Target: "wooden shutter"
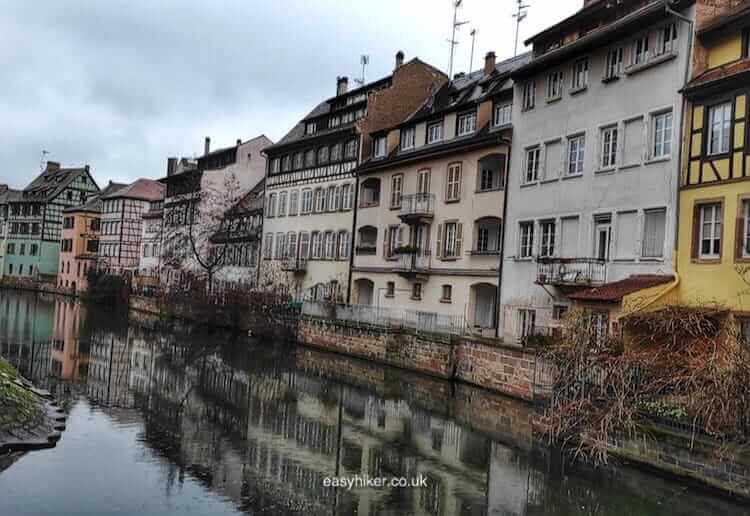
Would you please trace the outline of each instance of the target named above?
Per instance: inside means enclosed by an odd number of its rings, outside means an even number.
[[[741,216],[736,219],[736,226],[735,249],[735,258],[739,259],[743,258],[743,253],[745,229],[745,220],[743,216]]]
[[[403,246],[403,236],[404,230],[403,226],[399,226],[397,229],[397,234],[396,247],[399,248]]]
[[[463,223],[456,223],[456,256],[459,257],[462,255],[462,231]]]
[[[701,205],[695,204],[693,212],[693,218],[691,253],[691,259],[698,259],[699,255],[700,245],[700,213]]]
[[[389,248],[388,250],[389,240],[389,236],[390,232],[392,229],[390,227],[386,227],[384,231],[383,250],[383,258],[386,259],[390,257]]]
[[[443,229],[443,224],[439,224],[437,228],[436,254],[436,256],[438,259],[442,258],[442,251]]]

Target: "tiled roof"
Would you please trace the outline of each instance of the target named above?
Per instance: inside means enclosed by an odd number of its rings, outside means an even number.
[[[87,167],[81,168],[64,168],[52,167],[48,164],[47,168],[28,185],[23,191],[23,198],[26,200],[33,200],[42,202],[46,202],[56,197],[81,174],[88,174]]]
[[[729,24],[740,20],[745,16],[750,15],[750,4],[743,0],[742,2],[720,15],[716,16],[699,26],[697,32],[698,37],[720,30]]]
[[[165,191],[165,186],[158,181],[149,179],[142,178],[122,188],[102,196],[102,199],[115,198],[127,198],[153,201],[163,199]]]
[[[687,93],[713,84],[723,80],[728,79],[750,70],[750,59],[746,58],[741,60],[732,62],[725,65],[708,70],[690,81],[684,90]]]
[[[619,302],[626,295],[645,289],[668,283],[674,281],[674,277],[670,275],[634,275],[623,280],[584,290],[568,295],[568,299],[579,301],[608,302]]]

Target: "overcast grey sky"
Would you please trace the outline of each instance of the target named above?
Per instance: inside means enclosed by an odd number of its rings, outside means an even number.
[[[139,177],[157,178],[164,175],[167,156],[193,156],[202,150],[204,136],[211,136],[213,148],[230,145],[238,138],[247,139],[263,133],[276,142],[319,101],[334,94],[336,75],[359,76],[359,54],[369,54],[368,82],[391,72],[396,50],[404,50],[407,60],[416,56],[447,72],[452,11],[452,0],[146,0],[66,0],[44,1],[8,0],[0,17],[0,182],[23,188],[39,171],[42,149],[50,151],[49,158],[67,165],[90,164],[100,185],[108,180],[131,181]],[[478,31],[473,68],[477,69],[487,50],[494,50],[500,59],[513,55],[515,0],[464,0],[458,19],[471,21],[459,30],[454,72],[468,71],[472,28]],[[525,0],[531,7],[521,30],[521,40],[579,10],[583,0]]]

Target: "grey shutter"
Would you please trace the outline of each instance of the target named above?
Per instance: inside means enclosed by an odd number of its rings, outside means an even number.
[[[439,224],[437,228],[436,254],[436,256],[438,259],[442,258],[442,251],[443,229],[443,224]]]
[[[461,223],[457,223],[456,228],[456,256],[459,257],[462,255],[462,230],[463,224]]]

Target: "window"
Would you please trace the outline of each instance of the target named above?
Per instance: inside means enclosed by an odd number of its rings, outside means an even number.
[[[742,246],[741,256],[745,258],[750,257],[750,200],[745,200],[742,205],[742,215],[739,222],[741,225],[741,234],[742,242],[737,243]]]
[[[275,193],[271,193],[268,199],[267,210],[266,217],[275,217],[276,213],[276,204],[277,194]],[[105,229],[105,235],[107,232]],[[106,223],[105,226],[106,228]]]
[[[522,340],[535,334],[535,320],[536,312],[532,309],[518,309],[519,319],[518,318],[519,327],[519,336]]]
[[[279,260],[285,258],[285,254],[286,250],[285,245],[285,233],[276,233],[276,243],[274,259]]]
[[[658,41],[655,55],[661,55],[673,52],[677,50],[677,30],[675,22],[662,27],[657,35]]]
[[[349,232],[345,231],[340,231],[338,234],[338,259],[349,259],[350,239]]]
[[[338,116],[334,116],[329,119],[329,127],[332,128],[339,126],[341,122],[340,118]]]
[[[341,188],[341,210],[351,210],[353,203],[353,189],[351,184],[344,184]]]
[[[645,211],[644,232],[642,255],[645,258],[662,258],[664,255],[665,229],[666,225],[666,209],[658,209]]]
[[[708,154],[711,155],[729,153],[729,142],[731,115],[731,103],[727,102],[709,108],[708,115]]]
[[[30,253],[28,253],[32,256],[37,256],[38,252],[38,244],[31,244],[30,247]],[[71,243],[71,249],[72,247],[72,241]]]
[[[422,294],[422,284],[420,283],[414,283],[412,287],[412,299],[417,300],[421,300]]]
[[[722,213],[722,208],[720,203],[707,204],[700,207],[700,244],[699,257],[705,259],[718,259],[721,254]]]
[[[301,214],[307,214],[311,213],[312,209],[312,189],[302,189],[302,199]]]
[[[536,82],[534,81],[529,81],[524,84],[523,89],[523,99],[522,108],[525,112],[525,110],[530,110],[534,108],[535,104]]]
[[[357,159],[357,140],[351,140],[346,143],[344,154],[346,159]]]
[[[409,127],[401,130],[401,134],[400,145],[401,150],[406,150],[414,148],[415,144],[415,139],[416,131],[414,127]]]
[[[307,259],[309,255],[310,249],[310,235],[306,232],[301,232],[299,238],[299,258],[303,259]]]
[[[519,257],[523,259],[526,258],[531,258],[533,255],[534,227],[534,222],[520,222]]]
[[[301,169],[303,166],[303,154],[301,152],[294,154],[294,168],[297,169]]]
[[[327,195],[326,204],[328,211],[337,211],[339,207],[339,199],[340,195],[338,186],[330,185],[327,190]]]
[[[461,163],[450,164],[448,168],[446,186],[446,201],[457,201],[460,199],[461,187],[461,175],[462,167]]]
[[[489,155],[480,159],[478,164],[479,174],[479,178],[478,191],[482,192],[502,189],[504,185],[505,155]]]
[[[397,174],[392,176],[391,190],[390,208],[400,208],[401,206],[402,195],[403,179],[403,174]]]
[[[648,33],[639,38],[633,43],[631,63],[632,65],[636,65],[645,63],[648,59],[649,42],[649,38]]]
[[[539,257],[552,257],[555,253],[555,249],[556,225],[555,221],[545,221],[540,224],[541,237]]]
[[[444,236],[442,255],[445,258],[456,258],[460,257],[462,237],[462,224],[454,222],[449,222],[444,225]]]
[[[573,175],[582,174],[584,169],[584,161],[585,139],[585,135],[577,135],[579,136],[570,137],[568,141],[568,164],[567,171],[568,175]]]
[[[610,127],[602,130],[602,137],[601,168],[603,169],[615,167],[617,155],[618,135],[618,131],[617,127]]]
[[[264,242],[263,257],[268,260],[272,258],[273,240],[274,236],[273,233],[267,233]]]
[[[552,318],[556,321],[560,321],[564,319],[568,311],[568,306],[564,305],[554,305],[553,308]]]
[[[572,88],[574,90],[580,90],[587,87],[589,78],[589,62],[587,57],[586,59],[581,59],[575,62],[573,67]]]
[[[653,153],[652,157],[656,158],[669,156],[671,154],[672,140],[672,112],[668,112],[653,116]]]
[[[65,217],[63,222],[63,228],[65,229],[69,229],[73,228],[73,217]]]
[[[311,149],[305,152],[305,166],[307,167],[311,167],[315,165],[315,151]]]
[[[274,173],[278,173],[280,170],[280,162],[279,158],[275,158],[271,160],[271,162],[270,169],[272,174]]]
[[[298,214],[299,194],[299,191],[295,190],[290,193],[289,199],[289,216],[293,216]]]
[[[443,126],[442,121],[438,122],[432,123],[427,126],[427,143],[430,144],[438,142],[442,140],[442,130]]]
[[[457,135],[462,136],[470,134],[474,132],[476,128],[476,112],[472,112],[460,115],[459,116],[457,122]]]
[[[447,284],[442,286],[442,290],[441,301],[444,302],[451,302],[452,298],[452,285]]]
[[[562,93],[563,71],[557,71],[552,73],[548,76],[547,93],[547,101],[554,100],[561,98]]]
[[[286,216],[287,206],[287,192],[280,192],[278,200],[278,216],[281,217]]]
[[[322,255],[322,237],[321,233],[316,231],[312,233],[312,248],[311,253],[313,259],[320,259]]]
[[[335,259],[336,245],[336,240],[335,235],[332,231],[327,231],[324,236],[325,248],[325,258],[329,260]]]
[[[328,163],[329,155],[329,150],[327,146],[324,146],[319,149],[317,154],[318,160],[318,164],[323,164]]]
[[[387,142],[386,137],[382,136],[375,139],[374,146],[374,157],[384,157],[386,154]]]
[[[325,194],[323,188],[317,188],[314,193],[315,209],[315,213],[320,213],[325,211]]]
[[[309,135],[310,134],[314,134],[316,130],[316,124],[315,122],[311,122],[306,124],[305,132]]]
[[[507,103],[505,104],[501,104],[495,105],[494,109],[493,126],[498,127],[508,125],[512,122],[512,104]]]
[[[609,49],[606,59],[605,68],[605,79],[613,79],[618,77],[622,74],[623,64],[623,48],[621,47]]]
[[[282,158],[282,171],[286,172],[291,170],[291,166],[292,162],[291,160],[291,156],[287,155]]]
[[[24,256],[25,254],[25,244],[21,243],[20,246],[19,255]]]
[[[391,281],[387,281],[386,288],[385,297],[394,297],[395,293],[395,282]]]
[[[335,144],[331,149],[330,157],[331,161],[335,162],[336,161],[340,161],[342,156],[342,145],[340,144]]]
[[[523,183],[530,183],[538,181],[539,175],[540,147],[535,147],[526,151],[526,165],[523,179]]]

